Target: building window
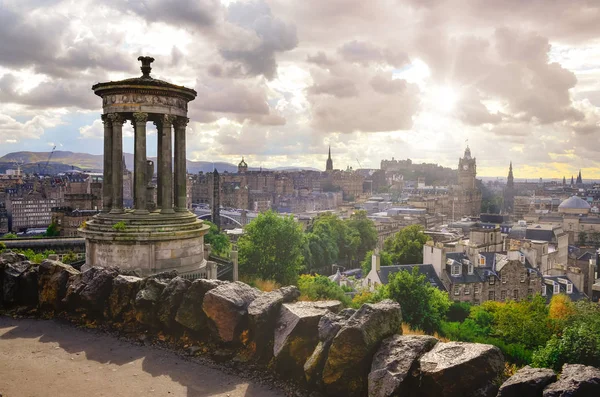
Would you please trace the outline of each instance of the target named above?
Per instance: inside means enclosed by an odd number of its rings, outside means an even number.
[[[533,290],[532,288],[528,288],[527,294],[529,295],[527,296],[532,296],[533,294]]]
[[[474,273],[473,266],[474,265],[470,264],[468,266],[468,274],[471,275]]]
[[[566,290],[567,294],[571,294],[573,291],[573,284],[569,283],[566,286]]]
[[[494,276],[489,276],[489,285],[494,285],[495,283],[495,281]]]
[[[480,300],[478,299],[474,299],[473,303],[476,305],[479,305],[480,304]]]
[[[560,292],[560,285],[558,283],[554,283],[553,290],[553,294],[559,294]]]
[[[454,295],[459,295],[460,293],[460,286],[456,285],[454,287]]]
[[[479,259],[479,263],[481,266],[485,266],[485,258],[484,256],[480,256]]]
[[[479,285],[475,284],[477,285],[474,285],[474,294],[479,294],[480,290],[480,289]]]
[[[542,288],[541,294],[542,296],[546,296],[547,294],[546,289],[546,285],[543,285]]]
[[[494,301],[495,299],[495,291],[489,291],[488,295],[488,299]]]
[[[520,282],[523,283],[525,282],[527,277],[527,273],[525,272],[526,273],[522,273],[521,276]]]
[[[502,290],[501,293],[500,298],[501,300],[505,300],[506,298],[506,290]]]
[[[517,289],[516,288],[513,292],[513,296],[514,300],[518,300],[519,298],[519,290]]]
[[[460,265],[452,265],[451,270],[451,274],[452,276],[456,276],[460,275]]]
[[[470,287],[468,286],[466,286],[464,290],[464,295],[470,295]]]
[[[500,275],[501,282],[504,284],[506,283],[506,278],[503,272],[501,272]]]

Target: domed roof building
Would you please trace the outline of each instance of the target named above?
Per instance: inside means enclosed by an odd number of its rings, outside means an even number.
[[[572,214],[587,214],[591,211],[591,207],[588,202],[576,196],[573,196],[563,201],[559,206],[557,210],[561,213]]]

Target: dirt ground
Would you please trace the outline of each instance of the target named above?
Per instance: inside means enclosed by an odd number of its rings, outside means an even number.
[[[187,360],[174,353],[150,346],[139,346],[106,334],[78,329],[73,326],[50,320],[16,319],[0,316],[0,395],[4,397],[59,396],[63,397],[128,396],[188,396],[275,397],[284,395],[280,391],[231,375],[209,366]]]

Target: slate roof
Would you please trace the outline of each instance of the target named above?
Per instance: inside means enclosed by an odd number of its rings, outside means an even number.
[[[447,291],[445,287],[437,275],[434,268],[432,264],[415,264],[411,265],[401,265],[385,266],[381,266],[380,270],[378,274],[382,284],[388,284],[390,275],[400,271],[405,270],[410,272],[416,266],[419,270],[419,274],[425,275],[429,281],[431,285],[443,291]]]
[[[527,229],[526,231],[525,238],[531,240],[539,240],[548,242],[553,241],[554,237],[554,233],[551,229],[547,229],[540,225],[535,226]]]
[[[582,299],[586,299],[587,297],[584,293],[578,290],[574,284],[573,285],[572,293],[567,295],[566,289],[566,285],[559,282],[560,289],[560,293],[568,296],[573,301],[577,301]],[[553,286],[546,284],[546,295],[545,297],[547,302],[549,303],[553,295]],[[542,280],[550,280],[554,281],[558,283],[558,279],[566,279],[570,281],[567,276],[548,276],[544,275]]]

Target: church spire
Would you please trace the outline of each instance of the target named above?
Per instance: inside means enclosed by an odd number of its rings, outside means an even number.
[[[581,170],[580,169],[577,177],[576,184],[581,185],[583,183],[582,180]]]
[[[512,162],[511,160],[509,167],[509,171],[507,179],[507,187],[508,187],[512,188],[514,185],[514,180],[513,171]]]
[[[326,171],[333,171],[333,164],[331,156],[331,148],[329,145],[328,158],[326,162]]]

